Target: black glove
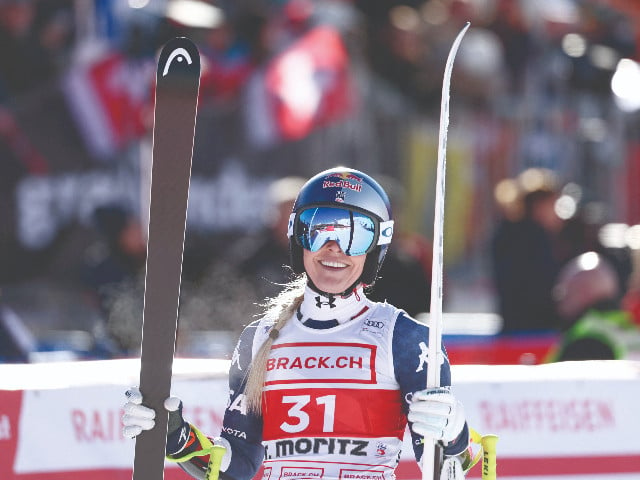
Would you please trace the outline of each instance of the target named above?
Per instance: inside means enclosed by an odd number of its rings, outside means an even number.
[[[165,400],[164,405],[169,412],[166,447],[166,455],[173,455],[182,451],[190,442],[192,435],[191,425],[185,421],[182,415],[183,403],[178,397],[170,397]]]

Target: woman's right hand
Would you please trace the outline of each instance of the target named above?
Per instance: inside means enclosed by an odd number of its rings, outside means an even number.
[[[124,393],[127,398],[127,401],[124,406],[124,413],[122,418],[123,430],[123,435],[128,438],[134,438],[143,431],[152,429],[155,425],[155,418],[156,414],[154,410],[146,406],[142,405],[142,395],[140,391],[137,387],[132,387]]]
[[[128,438],[134,438],[139,435],[144,431],[152,429],[155,425],[156,412],[150,408],[142,405],[143,398],[140,390],[136,387],[132,387],[124,393],[128,399],[124,406],[124,413],[122,418],[123,430],[123,435]],[[182,450],[188,441],[191,429],[189,423],[184,420],[182,416],[182,403],[180,399],[176,397],[170,397],[165,400],[164,405],[165,409],[169,412],[166,449],[166,454],[174,454]]]

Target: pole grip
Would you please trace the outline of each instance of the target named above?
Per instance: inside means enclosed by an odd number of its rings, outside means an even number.
[[[482,472],[482,480],[496,480],[497,476],[496,444],[498,440],[498,436],[493,434],[489,434],[482,436],[481,443],[483,451]]]
[[[210,457],[208,466],[205,478],[208,480],[218,480],[222,459],[226,451],[225,447],[221,445],[217,445],[213,444],[211,448]]]

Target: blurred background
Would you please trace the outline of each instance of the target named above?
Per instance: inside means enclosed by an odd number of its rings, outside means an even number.
[[[380,180],[391,193],[398,229],[385,266],[371,296],[394,303],[419,317],[429,310],[435,171],[443,69],[454,38],[467,21],[472,22],[458,53],[452,76],[445,225],[445,322],[453,361],[540,363],[587,305],[604,302],[639,322],[640,188],[640,63],[640,3],[615,0],[0,0],[0,360],[8,362],[119,358],[138,355],[142,318],[155,65],[158,49],[172,36],[187,35],[198,44],[203,62],[185,245],[177,351],[180,356],[228,357],[239,331],[259,313],[262,299],[277,292],[287,277],[286,231],[281,222],[302,180],[336,164],[362,169]],[[565,265],[589,251],[616,277],[608,293],[594,293],[569,315],[558,306],[568,291],[591,292],[584,286],[559,285]],[[499,341],[503,358],[493,358]]]

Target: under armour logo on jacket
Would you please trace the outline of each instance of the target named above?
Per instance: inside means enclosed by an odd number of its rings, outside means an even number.
[[[336,307],[335,302],[335,297],[332,296],[328,297],[328,301],[322,301],[323,297],[319,296],[314,297],[316,301],[316,305],[318,308],[322,308],[324,306],[328,306],[332,308]]]

